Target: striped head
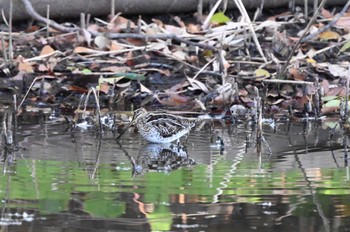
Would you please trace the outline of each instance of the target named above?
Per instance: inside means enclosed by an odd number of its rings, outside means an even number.
[[[143,108],[140,108],[136,110],[135,109],[134,114],[132,119],[133,120],[131,121],[136,123],[138,119],[145,115],[146,113],[147,115],[147,110]]]

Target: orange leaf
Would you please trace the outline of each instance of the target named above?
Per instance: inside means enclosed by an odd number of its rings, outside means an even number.
[[[322,32],[319,36],[320,39],[323,40],[337,40],[341,37],[340,36],[338,33],[331,31],[324,31],[326,32]]]
[[[87,93],[88,91],[87,89],[74,85],[70,86],[68,86],[68,90],[74,91],[80,93]]]
[[[115,51],[124,49],[124,47],[116,42],[117,41],[112,41],[109,49],[111,51]]]
[[[17,60],[18,62],[18,70],[21,71],[29,73],[33,73],[34,71],[32,66],[31,63],[27,62],[25,62],[22,56],[18,56]]]
[[[55,52],[55,50],[49,45],[45,45],[42,49],[40,55],[40,56],[49,54]]]
[[[290,73],[294,80],[305,80],[306,77],[300,72],[300,70],[294,67],[293,67],[289,69],[289,73]]]

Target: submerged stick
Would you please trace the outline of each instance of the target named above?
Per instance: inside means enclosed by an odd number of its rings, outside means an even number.
[[[346,84],[346,91],[345,100],[344,113],[343,122],[347,122],[348,118],[348,106],[349,90],[350,74],[350,66],[349,64],[348,73]]]
[[[125,128],[118,136],[116,139],[117,140],[119,140],[125,133],[132,125],[135,119],[135,115],[134,115],[131,121]]]

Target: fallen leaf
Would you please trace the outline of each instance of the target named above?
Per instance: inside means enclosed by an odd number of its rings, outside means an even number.
[[[42,49],[40,53],[40,56],[47,55],[52,53],[56,51],[49,45],[45,45]]]
[[[327,102],[322,106],[324,107],[338,107],[339,109],[340,103],[341,101],[338,99],[333,99],[335,100],[331,100]]]
[[[74,91],[82,94],[85,93],[89,92],[88,91],[87,89],[77,86],[73,85],[72,86],[68,86],[68,90]]]
[[[323,89],[324,94],[326,94],[329,90],[329,84],[328,80],[324,79],[321,83],[321,85]]]
[[[111,43],[109,49],[111,51],[116,51],[124,49],[124,45],[123,47],[122,45],[115,41],[111,41]]]
[[[322,101],[326,102],[337,99],[339,97],[335,96],[324,96],[326,97],[322,97]]]
[[[331,87],[327,93],[326,91],[326,96],[341,96],[343,91],[344,93],[345,91],[345,87],[341,86],[337,86],[339,87],[332,88]]]
[[[31,63],[27,62],[24,62],[24,58],[22,56],[18,56],[18,58],[16,59],[18,63],[18,70],[21,71],[29,73],[33,73],[34,71]]]
[[[75,48],[73,52],[77,54],[86,53],[95,53],[100,52],[86,47],[84,47],[79,46]]]
[[[300,72],[300,70],[294,67],[293,67],[289,69],[289,72],[291,76],[292,76],[294,80],[300,80],[304,81],[306,79],[306,75]]]
[[[95,37],[94,42],[96,46],[100,49],[105,49],[109,47],[111,43],[111,42],[108,38],[103,35],[99,35]]]
[[[333,18],[333,15],[330,13],[331,12],[323,8],[321,10],[321,14],[324,18],[329,19]]]
[[[349,49],[350,47],[350,40],[348,40],[341,48],[339,52],[343,52]]]
[[[339,107],[322,107],[321,112],[321,113],[325,115],[327,114],[331,114],[338,113]]]
[[[270,77],[270,74],[267,70],[263,69],[256,69],[254,73],[256,77],[266,77],[264,78]]]
[[[231,19],[224,14],[225,13],[219,12],[217,13],[216,13],[211,17],[210,22],[212,23],[221,24],[231,21]]]
[[[337,40],[341,37],[340,36],[337,32],[331,31],[326,31],[321,33],[320,33],[318,37],[322,40]]]
[[[200,25],[196,24],[194,24],[190,23],[189,25],[188,23],[187,30],[190,34],[191,33],[196,34],[201,32],[201,28]]]
[[[348,73],[347,69],[346,69],[339,65],[335,64],[329,64],[328,67],[329,72],[334,76],[337,77],[347,77]]]

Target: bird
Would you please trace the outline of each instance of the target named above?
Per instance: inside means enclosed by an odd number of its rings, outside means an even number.
[[[117,138],[117,141],[131,125],[135,125],[137,127],[140,134],[144,139],[151,143],[170,143],[176,140],[178,142],[181,137],[189,133],[190,131],[195,125],[197,118],[188,118],[171,114],[158,112],[148,112],[145,108],[140,108],[136,110],[135,109],[133,117],[130,123],[126,128]]]

